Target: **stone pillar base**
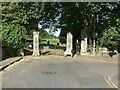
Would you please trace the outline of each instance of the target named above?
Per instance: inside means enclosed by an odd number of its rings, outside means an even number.
[[[34,56],[39,56],[40,55],[39,51],[35,52],[34,50],[33,55]]]
[[[73,55],[72,50],[67,50],[64,52],[64,56],[70,55],[72,58]]]
[[[81,52],[80,55],[89,55],[89,53],[87,52]]]

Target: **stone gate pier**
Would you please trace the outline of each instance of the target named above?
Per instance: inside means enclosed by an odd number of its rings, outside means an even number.
[[[33,33],[33,56],[39,56],[40,55],[39,50],[39,32],[35,31]]]
[[[81,30],[81,49],[80,54],[83,55],[87,55],[88,54],[87,51],[87,34],[85,30]]]
[[[64,56],[70,55],[72,58],[73,54],[72,52],[73,48],[73,36],[70,32],[68,33],[67,34],[67,38],[66,51],[64,52]]]

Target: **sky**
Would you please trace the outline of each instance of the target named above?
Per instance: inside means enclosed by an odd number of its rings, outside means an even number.
[[[54,35],[58,37],[60,34],[60,30],[58,29],[59,30],[55,32]],[[49,29],[45,29],[46,30],[49,34]]]
[[[55,32],[55,36],[57,36],[57,38],[60,34],[60,30],[59,30]]]
[[[58,37],[60,34],[60,29],[57,30],[59,31],[54,32],[54,35]],[[43,25],[39,25],[38,23],[38,28],[41,28],[42,26]],[[45,29],[48,33],[49,33],[49,29]]]

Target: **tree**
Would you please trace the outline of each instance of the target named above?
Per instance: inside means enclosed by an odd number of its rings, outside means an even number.
[[[25,47],[25,43],[26,35],[32,36],[34,30],[38,30],[38,23],[41,23],[43,27],[42,28],[48,27],[49,23],[51,22],[50,19],[54,18],[57,12],[55,10],[57,9],[53,7],[58,3],[52,3],[36,2],[3,2],[0,4],[2,4],[1,8],[2,12],[2,23],[3,25],[2,30],[1,32],[4,37],[2,37],[3,45],[10,55],[10,56],[15,55],[16,51]]]
[[[100,37],[101,46],[104,46],[108,48],[109,49],[114,49],[112,50],[117,49],[115,50],[119,49],[120,41],[120,27],[116,28],[118,27],[112,27],[108,29],[104,32],[104,33],[102,37],[101,39]]]
[[[120,47],[120,38],[119,40],[120,36],[120,26],[119,28],[120,22],[120,14],[119,9],[120,11],[120,5],[116,3],[107,3],[105,6],[105,3],[102,7],[102,9],[103,7],[102,12],[99,13],[99,21],[100,19],[99,24],[98,26],[100,31],[98,32],[100,32],[98,41],[99,43],[99,45],[106,47],[109,49],[110,45],[112,49],[114,49],[118,50],[118,52],[120,52],[119,49],[120,51],[119,45]]]
[[[95,18],[95,13],[99,12],[100,10],[99,4],[97,3],[87,3],[89,2],[85,3],[77,2],[77,3],[75,2],[73,3],[61,3],[61,19],[60,17],[59,22],[61,26],[61,31],[60,36],[66,36],[67,32],[71,32],[72,33],[74,38],[73,39],[73,47],[75,51],[75,49],[76,45],[75,47],[76,41],[78,39],[80,43],[81,41],[81,31],[86,31],[88,35],[89,38],[91,38],[91,34],[90,33],[94,31],[93,28],[94,28],[93,25],[94,27],[93,22],[94,22],[93,19],[92,15],[94,15]]]
[[[21,26],[24,26],[26,29],[29,35],[32,34],[33,29],[34,30],[38,30],[38,23],[42,24],[43,27],[41,28],[46,28],[54,18],[54,16],[55,18],[57,14],[57,10],[56,7],[57,3],[52,3],[36,2],[2,2],[2,23],[18,24]]]
[[[26,45],[26,33],[27,33],[25,28],[23,27],[24,26],[16,25],[11,24],[13,25],[7,24],[2,24],[2,31],[1,29],[0,33],[2,36],[2,47],[7,51],[9,56],[15,56],[17,51],[20,49],[23,49]]]
[[[41,29],[50,28],[52,32],[53,31],[57,30],[57,28],[61,28],[61,32],[60,36],[66,36],[67,32],[71,32],[73,34],[74,38],[73,42],[76,43],[76,39],[80,39],[78,40],[81,41],[80,34],[81,36],[81,30],[83,30],[87,32],[89,38],[92,38],[92,32],[96,32],[95,31],[99,33],[98,38],[98,44],[102,46],[106,44],[101,44],[104,42],[100,42],[99,38],[105,37],[104,36],[104,32],[115,32],[111,29],[115,28],[116,31],[117,29],[120,24],[120,15],[119,8],[120,10],[120,5],[115,3],[116,2],[110,3],[96,3],[86,2],[82,3],[80,2],[64,3],[61,2],[59,3],[50,2],[52,3],[36,2],[16,2],[12,3],[8,2],[6,3],[2,3],[2,22],[5,23],[14,24],[18,24],[25,27],[29,35],[33,33],[31,32],[34,30],[38,30],[38,23],[43,26],[42,27]],[[91,39],[91,43],[89,44],[92,44],[92,39]],[[114,38],[113,34],[112,35]],[[118,43],[120,42],[115,42]]]
[[[119,13],[120,5],[114,2],[112,3],[87,3],[79,3],[73,2],[75,3],[61,3],[61,18],[59,19],[61,28],[61,32],[60,35],[65,37],[67,32],[72,32],[72,33],[74,37],[74,45],[76,41],[76,40],[79,36],[80,39],[81,31],[81,30],[85,30],[87,33],[88,38],[92,38],[92,32],[98,32],[98,44],[104,46],[106,46],[104,42],[106,42],[106,44],[108,44],[105,38],[109,38],[106,36],[110,36],[110,34],[112,38],[116,38],[114,39],[109,39],[108,42],[111,42],[113,46],[116,45],[120,45],[119,43],[120,41],[115,37],[120,35],[118,28],[120,24],[120,11]],[[106,35],[102,34],[105,32],[106,32]],[[103,42],[101,42],[101,39],[103,39]],[[118,33],[116,36],[116,32]],[[93,42],[89,43],[92,44],[92,43]],[[92,42],[92,39],[91,40]]]
[[[40,35],[40,39],[45,39],[50,37],[50,36],[47,31],[43,30],[39,30]]]

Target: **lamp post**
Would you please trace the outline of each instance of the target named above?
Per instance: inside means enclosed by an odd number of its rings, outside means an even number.
[[[95,40],[98,36],[98,33],[97,32],[93,32],[92,34],[93,42],[93,51],[92,52],[94,53],[92,53],[95,57],[96,53],[96,47]]]

